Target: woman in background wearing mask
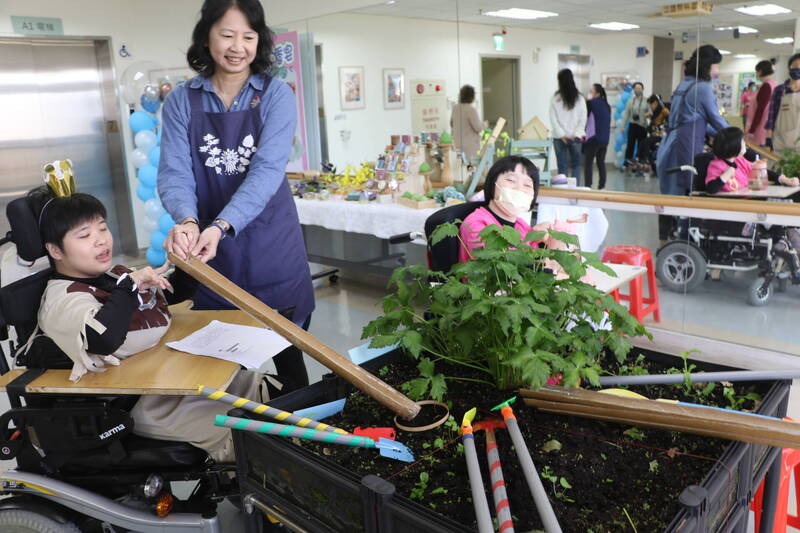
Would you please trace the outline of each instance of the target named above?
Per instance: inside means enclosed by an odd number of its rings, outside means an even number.
[[[755,81],[751,81],[742,92],[740,99],[740,112],[743,122],[743,128],[747,127],[749,111],[752,106],[752,102],[757,88]]]
[[[510,226],[516,228],[524,238],[532,229],[527,220],[520,218],[534,208],[539,188],[539,175],[537,167],[528,159],[520,156],[507,156],[497,160],[487,173],[484,188],[485,205],[478,208],[466,217],[460,227],[460,238],[463,245],[459,251],[459,263],[471,260],[470,250],[483,245],[478,235],[487,225]],[[529,245],[537,248],[539,243],[531,241]]]
[[[630,99],[626,107],[622,122],[629,124],[626,154],[625,157],[625,167],[628,167],[637,162],[634,158],[635,149],[637,157],[641,155],[642,145],[647,136],[647,120],[646,115],[650,110],[646,100],[643,95],[644,91],[644,85],[640,82],[635,82],[633,86],[634,97]]]
[[[772,137],[772,146],[774,151],[781,154],[785,151],[796,150],[800,147],[797,140],[800,135],[800,53],[795,53],[788,61],[790,79],[783,84],[778,86],[774,89],[766,129],[766,135]]]
[[[767,60],[762,60],[755,67],[756,74],[759,80],[762,84],[757,93],[751,100],[747,111],[746,124],[747,123],[745,140],[760,146],[765,146],[767,142],[767,136],[765,127],[770,112],[772,95],[777,83],[772,77],[774,70],[771,61]]]

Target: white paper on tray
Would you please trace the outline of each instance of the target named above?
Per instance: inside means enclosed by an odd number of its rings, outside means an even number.
[[[194,332],[183,339],[165,344],[171,348],[193,354],[213,357],[238,363],[248,369],[257,369],[267,361],[291,345],[291,343],[277,333],[270,329],[233,324],[213,320],[207,326]]]

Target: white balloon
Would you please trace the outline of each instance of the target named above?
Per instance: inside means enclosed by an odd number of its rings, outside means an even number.
[[[144,212],[145,216],[154,220],[157,222],[159,217],[163,212],[163,208],[160,204],[156,198],[152,198],[144,202]]]
[[[158,229],[158,221],[148,217],[144,217],[142,225],[146,232],[150,233]]]
[[[134,167],[138,169],[139,168],[149,163],[149,158],[147,152],[141,149],[137,148],[131,153],[131,157]]]
[[[147,153],[156,145],[156,136],[154,132],[150,130],[142,130],[135,134],[134,141],[137,148]]]

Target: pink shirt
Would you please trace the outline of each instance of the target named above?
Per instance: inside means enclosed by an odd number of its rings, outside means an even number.
[[[469,252],[475,248],[483,246],[483,244],[480,240],[479,233],[488,225],[492,224],[500,226],[501,224],[486,207],[480,207],[471,213],[465,218],[460,227],[460,237],[463,243],[459,250],[459,262],[468,262],[471,258]],[[520,233],[523,239],[533,228],[521,218],[517,218],[514,226]],[[539,242],[532,241],[527,243],[533,247],[539,247]]]
[[[753,164],[742,156],[737,156],[734,161],[738,167],[735,170],[735,181],[731,182],[726,182],[721,192],[726,192],[745,191],[749,189],[749,175]],[[723,159],[716,158],[709,164],[705,182],[706,184],[720,177],[727,169],[731,168]]]

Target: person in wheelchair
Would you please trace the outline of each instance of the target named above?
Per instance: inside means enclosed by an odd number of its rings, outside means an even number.
[[[120,360],[154,346],[168,330],[171,319],[167,305],[191,297],[195,285],[186,274],[176,269],[171,281],[164,277],[165,267],[154,269],[147,267],[135,271],[122,265],[113,265],[113,238],[106,222],[106,209],[100,201],[91,195],[77,193],[67,196],[56,196],[45,186],[29,192],[29,199],[39,223],[39,230],[53,269],[42,299],[38,314],[38,329],[62,351],[73,365],[70,380],[77,381],[87,372],[103,372],[108,365],[120,365]],[[232,462],[234,457],[230,430],[213,426],[214,415],[227,413],[227,405],[197,396],[148,396],[139,397],[131,411],[135,433],[146,438],[186,442],[205,451],[217,462]],[[240,370],[227,390],[233,394],[261,401],[262,376],[256,372]],[[38,335],[34,334],[18,353],[28,357]]]
[[[460,239],[463,245],[459,247],[459,262],[470,261],[470,250],[482,246],[478,235],[487,225],[510,226],[516,228],[524,238],[533,228],[521,216],[533,210],[539,190],[539,175],[537,167],[528,159],[520,156],[510,155],[498,159],[488,171],[484,186],[484,205],[471,212],[462,222],[459,229]],[[527,243],[537,248],[540,243],[534,241]]]
[[[705,189],[708,194],[715,194],[721,192],[728,192],[747,191],[749,187],[749,180],[752,163],[745,156],[747,149],[743,131],[737,127],[729,127],[720,130],[714,140],[712,148],[715,157],[708,165],[705,178]],[[779,184],[787,186],[800,186],[800,179],[796,177],[791,178],[768,171],[769,178]]]

